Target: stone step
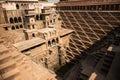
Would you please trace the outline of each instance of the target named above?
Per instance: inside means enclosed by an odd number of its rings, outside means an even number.
[[[30,68],[27,64],[21,67],[23,71],[24,70],[31,72],[31,66]]]
[[[16,62],[22,61],[21,60],[25,57],[21,55],[20,55],[16,58]]]
[[[108,59],[104,59],[104,63],[112,63],[113,59],[107,58]]]
[[[23,61],[19,61],[21,62],[17,63],[19,66],[22,66],[26,63]]]
[[[108,67],[110,67],[112,65],[108,63],[103,63],[103,66]]]
[[[11,54],[4,54],[0,55],[0,61],[5,59],[11,56]]]
[[[113,59],[115,57],[112,55],[107,55],[104,57]]]
[[[18,69],[14,69],[14,70],[9,71],[3,74],[2,76],[4,79],[8,79],[9,80],[8,78],[9,78],[19,73],[19,70]]]
[[[18,53],[17,51],[13,51],[15,52],[12,52],[12,57],[15,58],[19,57],[21,53]]]
[[[115,56],[116,53],[114,52],[109,52],[108,55],[111,56]]]
[[[8,52],[8,50],[5,46],[1,45],[0,46],[0,55],[4,53]]]
[[[114,56],[110,57],[112,56],[104,56],[106,57],[103,59],[112,60],[114,59]]]
[[[90,77],[82,73],[80,73],[80,78],[83,80],[88,80],[88,77]]]
[[[103,57],[104,54],[99,54],[101,53],[95,55],[98,57]]]
[[[99,56],[95,56],[96,59],[101,59],[103,57]]]
[[[95,57],[95,61],[98,61],[102,58],[99,57]]]
[[[115,53],[108,53],[106,56],[114,57],[115,55]]]
[[[100,60],[101,59],[95,59],[95,63],[98,63]]]
[[[15,64],[15,62],[13,61],[8,61],[8,62],[1,64],[0,65],[0,70],[4,69],[11,66]]]

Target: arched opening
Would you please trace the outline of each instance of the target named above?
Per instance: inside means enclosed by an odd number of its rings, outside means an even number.
[[[39,20],[39,16],[37,14],[36,16],[36,20]]]
[[[120,8],[119,4],[116,4],[115,6],[115,10],[119,10]]]
[[[51,43],[52,42],[48,41],[48,47],[51,47]]]
[[[16,17],[14,19],[15,24],[16,23],[18,22],[18,21]]]
[[[32,37],[35,37],[35,34],[33,32]]]
[[[52,23],[52,20],[50,20],[50,23]]]
[[[23,28],[23,25],[20,25],[20,28]]]
[[[45,59],[41,58],[40,61],[43,62],[44,60]]]
[[[109,10],[109,5],[106,5],[106,10]]]
[[[30,25],[28,25],[28,29],[30,29]]]
[[[35,29],[34,25],[32,25],[32,28]]]
[[[17,3],[16,5],[16,9],[19,9],[19,5]]]
[[[110,5],[110,9],[113,10],[114,10],[114,5]]]
[[[48,60],[49,59],[45,58],[45,67],[48,68]]]
[[[56,43],[55,39],[53,39],[52,42],[53,45],[57,44]]]
[[[44,20],[43,17],[43,15],[40,15],[40,20]]]
[[[14,22],[13,18],[10,18],[10,23],[14,23]]]
[[[57,43],[59,43],[59,39],[57,37],[56,42]]]
[[[22,21],[21,17],[18,17],[18,22],[22,22]]]
[[[22,7],[24,4],[21,4]]]
[[[105,5],[102,5],[102,10],[105,10]]]
[[[19,26],[16,26],[16,29],[19,29]]]
[[[16,27],[12,26],[12,30],[15,30],[15,28]]]
[[[53,19],[53,22],[55,22],[55,19]]]
[[[4,27],[5,31],[9,30],[8,29],[8,27]]]

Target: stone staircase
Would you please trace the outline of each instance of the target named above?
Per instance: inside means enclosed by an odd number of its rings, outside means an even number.
[[[47,69],[40,65],[38,65],[31,60],[32,59],[23,54],[15,50],[13,50],[13,51],[7,48],[3,45],[0,45],[0,80],[49,80],[53,79],[51,80],[56,80],[55,76],[57,76],[53,73],[52,73]],[[46,76],[47,75],[49,76]]]
[[[10,53],[10,52],[4,45],[0,45],[0,74],[2,78],[2,79],[7,80],[12,80],[15,76],[19,74],[19,71],[16,67],[15,62],[12,58],[12,53]]]
[[[98,53],[97,53],[93,56],[95,56],[95,67],[97,65],[99,61],[103,58],[105,54],[101,52]]]
[[[104,59],[101,69],[102,74],[104,74],[106,76],[107,75],[109,71],[115,56],[115,52],[108,52],[106,56],[105,55]]]

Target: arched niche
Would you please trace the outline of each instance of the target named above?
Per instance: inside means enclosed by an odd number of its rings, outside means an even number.
[[[36,20],[39,20],[39,15],[36,15]]]
[[[48,47],[51,47],[51,41],[48,41]]]
[[[56,42],[54,38],[52,41],[53,46],[55,43],[56,45]]]
[[[9,19],[10,23],[14,23],[14,19],[12,18]]]
[[[16,29],[19,29],[19,26],[17,24]]]
[[[56,43],[59,43],[59,39],[57,37],[56,39]]]
[[[32,33],[32,37],[35,37],[35,35],[36,34]]]
[[[18,23],[18,20],[16,16],[14,19],[15,24],[16,23]]]
[[[21,17],[18,17],[18,22],[22,22],[22,21]]]
[[[16,5],[16,9],[19,9],[19,5],[17,3]]]
[[[15,30],[15,27],[13,25],[11,29],[14,30]]]
[[[23,28],[23,25],[20,25],[20,28]]]

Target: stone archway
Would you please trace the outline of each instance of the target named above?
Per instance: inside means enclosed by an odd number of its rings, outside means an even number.
[[[19,26],[17,24],[16,29],[19,29]]]
[[[15,24],[16,23],[18,23],[18,20],[16,16],[14,19]]]
[[[33,32],[32,37],[35,37],[35,34]]]
[[[16,9],[19,9],[19,5],[17,3],[16,5]]]
[[[36,20],[39,20],[39,15],[36,15]]]
[[[48,47],[51,47],[52,43],[51,45],[51,41],[48,41]]]
[[[23,25],[20,25],[20,28],[23,28]]]
[[[57,37],[56,39],[56,43],[59,43],[59,39]]]
[[[12,26],[12,30],[15,30],[15,28],[16,27]]]
[[[22,21],[21,17],[18,17],[18,22],[22,22]]]
[[[12,18],[9,19],[10,23],[14,23],[14,19]]]
[[[55,39],[53,39],[52,42],[53,45],[57,44],[56,43]]]

